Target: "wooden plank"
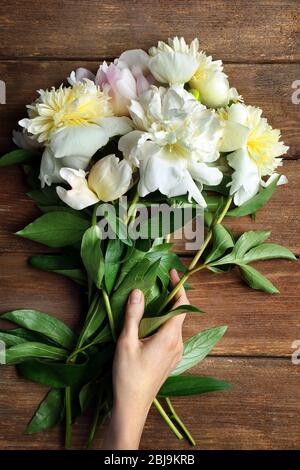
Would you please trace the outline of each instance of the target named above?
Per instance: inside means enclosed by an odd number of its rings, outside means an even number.
[[[292,352],[291,343],[297,336],[300,324],[299,315],[299,298],[300,270],[298,262],[278,260],[258,263],[256,267],[262,272],[277,286],[281,293],[274,296],[252,290],[242,282],[237,271],[219,276],[203,270],[191,277],[190,282],[194,289],[188,292],[191,303],[204,309],[204,314],[190,314],[185,323],[184,336],[189,337],[206,328],[225,324],[230,326],[224,337],[212,352],[216,355],[279,356],[290,356]],[[78,286],[58,275],[43,272],[26,265],[26,255],[18,253],[13,254],[5,253],[0,256],[0,312],[21,308],[34,308],[55,315],[76,329],[82,324],[84,313],[84,302]],[[184,263],[188,263],[189,259],[184,258]]]
[[[297,254],[300,254],[300,220],[297,202],[300,198],[300,175],[299,168],[300,162],[286,159],[282,172],[288,176],[289,185],[279,187],[267,205],[257,212],[257,217],[255,223],[250,217],[236,218],[226,218],[224,224],[238,234],[248,230],[272,229],[271,240],[287,246]],[[21,238],[13,234],[22,228],[38,216],[39,212],[35,205],[25,194],[28,189],[24,183],[21,171],[18,167],[9,167],[0,171],[0,205],[1,209],[0,230],[0,252],[25,252],[30,253],[48,251],[47,247]],[[194,254],[186,251],[185,240],[176,240],[175,250],[179,253]]]
[[[209,375],[231,382],[233,388],[225,392],[220,392],[194,397],[181,397],[172,400],[178,412],[188,426],[197,442],[196,449],[298,449],[300,444],[299,399],[300,399],[299,380],[300,366],[293,365],[288,359],[253,359],[207,358],[192,371],[196,374]],[[25,449],[60,449],[63,445],[63,429],[59,428],[36,435],[28,436],[23,434],[25,426],[45,392],[46,388],[17,377],[13,367],[1,369],[0,382],[1,401],[0,406],[1,423],[0,434],[0,448],[8,450]],[[171,449],[182,450],[191,448],[184,442],[178,441],[164,424],[155,409],[151,409],[145,428],[141,444],[142,449],[150,450]],[[90,419],[84,418],[74,425],[73,440],[74,448],[84,448]],[[105,426],[99,431],[94,448],[101,448],[101,437],[105,432]]]
[[[226,61],[254,62],[285,61],[299,60],[299,4],[296,0],[288,1],[266,0],[258,2],[249,2],[245,0],[237,0],[233,2],[215,1],[212,9],[210,0],[201,1],[193,0],[187,1],[133,0],[101,2],[94,0],[79,2],[75,0],[64,1],[54,0],[43,5],[42,15],[39,0],[31,0],[30,5],[20,0],[3,0],[2,5],[0,39],[0,57],[18,58],[22,57],[99,58],[117,56],[126,48],[148,48],[156,44],[158,40],[166,40],[169,36],[182,35],[189,41],[198,35],[202,47],[215,56]],[[30,35],[26,26],[30,24]],[[11,40],[12,33],[17,40]]]
[[[292,103],[291,99],[293,91],[291,85],[299,76],[300,68],[299,64],[227,64],[225,69],[230,79],[230,83],[237,88],[244,97],[246,103],[262,107],[264,114],[273,126],[281,129],[283,139],[290,147],[288,156],[295,157],[300,154],[300,135],[298,131],[300,124],[299,106]],[[29,61],[22,62],[10,61],[0,61],[0,77],[6,84],[6,105],[0,106],[0,121],[1,125],[0,152],[4,153],[11,145],[11,137],[12,129],[16,128],[18,120],[26,114],[25,105],[30,103],[37,97],[35,90],[42,88],[48,88],[54,85],[59,86],[73,70],[80,66],[85,66],[96,72],[99,62],[86,62],[79,61],[41,61],[37,62]]]

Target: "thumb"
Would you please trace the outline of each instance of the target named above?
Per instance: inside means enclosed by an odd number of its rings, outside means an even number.
[[[130,294],[128,299],[123,330],[121,335],[125,335],[131,338],[131,340],[137,340],[138,338],[139,325],[144,313],[144,295],[142,291],[138,289],[134,289]]]

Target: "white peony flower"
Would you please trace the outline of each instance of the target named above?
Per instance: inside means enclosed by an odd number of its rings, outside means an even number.
[[[275,169],[282,164],[282,159],[278,158],[285,153],[289,149],[280,140],[280,131],[271,127],[268,123],[266,119],[261,117],[262,109],[238,103],[227,108],[219,110],[217,114],[223,126],[223,136],[221,140],[219,149],[223,152],[232,152],[227,157],[230,166],[235,170],[232,176],[232,182],[230,190],[230,194],[234,195],[234,203],[238,206],[242,204],[257,194],[260,187],[266,184],[261,177],[269,176],[273,177]],[[282,177],[279,182],[279,184],[286,182],[286,178]]]
[[[86,174],[82,169],[78,170],[70,168],[64,168],[60,169],[60,175],[61,179],[66,181],[72,188],[68,190],[59,186],[56,189],[58,196],[68,205],[74,209],[79,210],[94,204],[100,201],[108,202],[117,199],[127,192],[131,185],[132,181],[132,169],[130,164],[125,160],[120,160],[114,155],[108,155],[97,162],[91,169],[87,179]]]
[[[212,162],[218,159],[219,153],[217,149],[222,130],[218,121],[213,112],[207,109],[201,104],[189,93],[180,86],[173,86],[167,89],[162,87],[158,88],[153,86],[149,90],[142,94],[139,101],[133,100],[129,108],[132,119],[137,129],[120,138],[119,143],[119,148],[127,159],[140,170],[140,180],[138,186],[139,194],[143,197],[152,192],[158,190],[169,197],[188,193],[190,200],[192,196],[198,204],[205,207],[205,200],[201,194],[202,184],[215,185],[219,184],[222,178],[222,173],[216,168],[209,166],[205,163]]]
[[[109,97],[104,93],[91,81],[86,78],[85,83],[76,80],[72,87],[62,87],[58,89],[44,90],[39,91],[40,96],[33,104],[28,106],[29,117],[21,120],[19,124],[35,137],[39,143],[45,144],[56,158],[62,158],[69,157],[73,159],[72,168],[85,168],[96,151],[106,144],[111,136],[124,134],[132,129],[130,120],[125,117],[114,117],[109,101]]]
[[[152,74],[158,82],[169,84],[183,84],[189,81],[197,70],[198,64],[196,57],[199,45],[197,38],[193,40],[188,46],[183,38],[174,37],[173,39],[168,38],[168,44],[161,41],[158,42],[158,46],[149,49],[149,54],[151,58],[148,65]]]
[[[222,61],[220,60],[213,61],[211,56],[207,56],[203,51],[196,53],[197,64],[197,68],[193,76],[189,81],[190,87],[199,91],[200,95],[200,99],[202,103],[211,108],[215,108],[228,105],[230,98],[230,92],[229,83],[227,77],[223,71]]]

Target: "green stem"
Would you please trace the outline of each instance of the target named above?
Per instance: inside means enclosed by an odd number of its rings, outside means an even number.
[[[195,255],[192,261],[189,266],[189,271],[193,269],[195,267],[203,253],[210,241],[212,237],[212,229],[211,227],[203,243]],[[228,211],[232,201],[232,197],[229,197],[221,213],[217,219],[214,225],[219,224],[221,223],[227,212]]]
[[[66,415],[66,419],[65,440],[65,447],[70,449],[71,445],[72,433],[72,416],[71,395],[71,387],[66,387],[65,390],[65,397]]]
[[[103,297],[106,309],[110,327],[112,335],[114,341],[115,343],[117,339],[116,332],[114,322],[113,315],[110,303],[109,297],[105,289],[102,289]]]
[[[128,225],[131,219],[134,215],[135,209],[136,209],[136,205],[139,200],[139,195],[137,191],[128,210],[126,219],[125,220],[125,224]]]
[[[106,403],[102,403],[102,394],[101,392],[97,402],[96,411],[93,417],[91,429],[89,435],[87,444],[87,448],[91,448],[94,440],[97,429],[100,423],[99,424],[99,419],[100,413],[104,407]]]
[[[92,226],[97,224],[97,210],[100,203],[96,203],[93,208],[92,217],[91,222]]]
[[[169,409],[171,413],[171,419],[174,419],[176,422],[180,427],[186,436],[191,445],[195,446],[197,444],[196,443],[193,437],[181,419],[176,412],[172,404],[170,399],[167,397],[165,400]]]
[[[174,424],[165,411],[159,402],[158,399],[155,398],[153,402],[154,405],[163,419],[179,440],[183,440],[183,436]]]

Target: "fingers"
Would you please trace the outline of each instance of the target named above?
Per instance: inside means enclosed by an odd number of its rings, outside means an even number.
[[[164,336],[168,336],[181,337],[182,333],[182,326],[186,316],[186,314],[181,314],[175,316],[166,322],[160,329],[158,334]],[[172,308],[174,309],[180,306],[189,304],[189,301],[186,295],[185,290],[182,286],[177,293],[175,297],[175,302]],[[177,285],[180,280],[179,276],[176,270],[172,269],[170,272],[170,277],[173,287]]]
[[[134,289],[131,293],[128,299],[123,330],[122,331],[121,336],[127,336],[131,341],[138,340],[138,335],[139,325],[144,313],[144,295],[142,291],[138,289]]]
[[[183,305],[189,304],[189,301],[186,295],[186,293],[184,287],[181,287],[176,294],[174,298],[175,302],[174,308],[175,306],[178,307],[178,306]],[[172,269],[169,274],[170,274],[171,284],[172,282],[173,287],[176,287],[180,280],[180,278],[176,270]]]

